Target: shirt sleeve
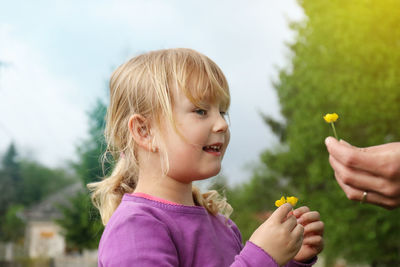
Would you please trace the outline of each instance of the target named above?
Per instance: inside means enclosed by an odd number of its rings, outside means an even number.
[[[232,230],[235,234],[235,237],[239,243],[242,249],[240,253],[235,257],[234,261],[231,265],[231,267],[239,267],[262,266],[268,266],[279,267],[279,265],[275,262],[273,258],[268,255],[265,251],[251,242],[247,241],[245,246],[243,247],[241,234],[238,228],[234,222],[230,220]]]
[[[179,266],[177,251],[168,229],[163,223],[151,217],[140,215],[136,215],[128,218],[122,223],[112,226],[102,241],[102,248],[99,252],[99,267],[122,267],[135,266],[139,264],[144,267],[157,266],[166,267]]]
[[[276,267],[280,267],[271,256],[264,250],[253,243],[248,241],[245,246],[241,245],[242,249],[240,253],[236,256],[234,261],[230,267],[246,267],[255,266]],[[288,262],[284,267],[308,267],[313,265],[317,260],[317,256],[309,263],[304,263],[293,261],[293,260]],[[233,221],[231,221],[232,225],[231,227],[235,234],[237,239],[242,244],[241,234],[238,228]]]
[[[298,262],[293,260],[288,262],[285,266],[286,267],[308,267],[314,265],[317,261],[317,256],[316,256],[313,258],[307,263]]]
[[[271,256],[261,248],[249,241],[248,241],[240,253],[240,254],[235,257],[235,260],[231,266],[232,267],[246,267],[255,266],[276,267],[280,267]],[[316,257],[309,263],[304,263],[293,261],[293,260],[288,262],[284,267],[307,267],[311,266],[316,263],[317,258]]]
[[[243,267],[258,266],[275,267],[279,267],[279,265],[275,262],[273,258],[268,255],[264,250],[252,243],[252,242],[248,241],[240,253],[240,254],[235,257],[235,260],[231,266],[232,267]]]

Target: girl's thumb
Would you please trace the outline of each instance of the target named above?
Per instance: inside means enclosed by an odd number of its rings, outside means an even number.
[[[288,213],[292,211],[293,209],[292,205],[288,203],[285,203],[276,210],[275,211],[271,216],[272,219],[276,221],[280,222],[284,221],[288,214]]]

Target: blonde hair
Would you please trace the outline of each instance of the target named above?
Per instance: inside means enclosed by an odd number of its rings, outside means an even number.
[[[117,68],[113,73],[110,80],[110,103],[107,111],[106,120],[105,136],[107,143],[107,149],[103,156],[104,160],[110,153],[115,160],[115,166],[110,176],[99,182],[91,183],[87,185],[92,192],[92,200],[95,206],[99,209],[103,224],[106,225],[111,216],[121,201],[122,197],[125,193],[132,193],[136,187],[139,169],[136,149],[136,145],[130,135],[128,124],[129,119],[132,114],[138,114],[155,121],[159,127],[163,118],[167,117],[178,133],[172,113],[172,92],[173,88],[181,90],[191,102],[200,107],[205,99],[211,101],[220,101],[221,109],[228,110],[230,103],[230,97],[228,84],[224,75],[220,69],[211,59],[200,53],[190,49],[179,48],[154,51],[137,56]],[[207,209],[209,213],[215,215],[219,212],[228,218],[233,210],[226,200],[214,190],[203,194],[194,186],[192,193],[195,202]]]

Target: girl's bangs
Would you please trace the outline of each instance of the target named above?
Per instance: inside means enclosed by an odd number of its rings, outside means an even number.
[[[185,76],[182,81],[178,82],[179,86],[186,96],[192,103],[201,108],[206,108],[206,103],[219,103],[220,107],[223,111],[227,111],[229,107],[230,103],[230,98],[229,87],[225,77],[220,69],[215,65],[208,66],[203,64],[202,68],[198,68],[186,69],[187,72]]]

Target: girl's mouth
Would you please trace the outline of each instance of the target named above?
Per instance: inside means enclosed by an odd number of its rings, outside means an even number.
[[[207,145],[209,146],[204,146],[203,149],[205,152],[211,153],[216,155],[220,155],[221,153],[222,147],[222,143],[216,143],[218,144]]]

